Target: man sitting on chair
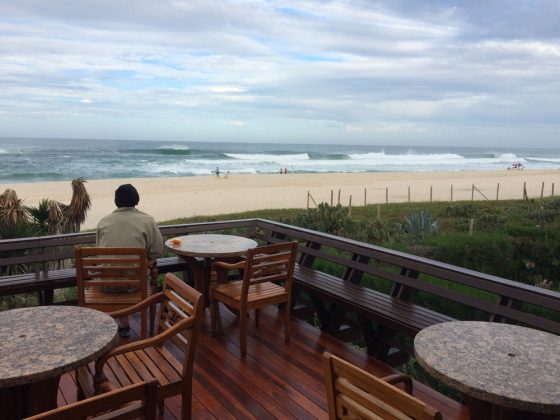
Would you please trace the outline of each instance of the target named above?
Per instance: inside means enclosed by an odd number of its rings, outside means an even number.
[[[163,250],[163,239],[159,229],[153,217],[134,208],[139,202],[139,195],[135,187],[130,184],[123,184],[116,189],[114,199],[117,209],[100,220],[97,226],[96,239],[96,247],[136,247],[145,248],[148,260],[148,268],[155,268],[156,260]],[[130,334],[128,318],[120,318],[119,323],[119,335],[127,338]],[[125,287],[118,287],[107,291],[118,293],[125,293],[135,291]]]

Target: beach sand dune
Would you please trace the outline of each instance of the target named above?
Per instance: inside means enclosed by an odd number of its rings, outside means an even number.
[[[450,201],[452,187],[454,201],[471,200],[473,188],[475,184],[474,200],[484,200],[484,196],[491,200],[495,199],[499,187],[499,199],[522,199],[524,182],[529,197],[539,198],[544,181],[544,196],[551,196],[553,183],[560,188],[560,171],[550,170],[505,170],[500,171],[343,173],[311,174],[231,175],[226,178],[211,176],[92,180],[87,182],[86,187],[92,199],[92,208],[82,229],[92,229],[103,216],[115,208],[113,200],[114,190],[123,183],[132,183],[140,193],[139,209],[153,215],[158,223],[176,218],[202,215],[206,216],[260,209],[306,208],[308,190],[316,203],[331,201],[331,190],[336,205],[340,189],[341,204],[347,205],[351,194],[353,206],[364,205],[364,188],[366,191],[368,204],[385,203],[387,194],[389,202],[408,202],[408,190],[410,186],[410,201],[423,202],[430,200],[430,187],[433,201]],[[66,203],[70,203],[71,189],[70,181],[34,183],[0,184],[1,189],[13,188],[26,205],[36,205],[43,197]]]

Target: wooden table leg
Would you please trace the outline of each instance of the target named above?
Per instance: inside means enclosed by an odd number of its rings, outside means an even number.
[[[20,419],[56,408],[57,404],[58,384],[61,377],[57,376],[45,380],[19,386],[4,388],[0,388],[0,396],[1,418],[4,420]]]

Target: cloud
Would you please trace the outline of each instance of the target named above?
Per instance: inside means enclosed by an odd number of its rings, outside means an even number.
[[[422,132],[427,142],[433,133],[477,126],[500,127],[506,139],[508,131],[549,128],[548,134],[559,130],[560,88],[557,79],[560,57],[559,5],[557,1],[543,0],[537,6],[528,1],[421,2],[401,0],[374,2],[363,0],[337,1],[296,0],[277,2],[261,0],[228,0],[204,1],[164,0],[155,7],[153,1],[137,0],[132,7],[125,3],[105,0],[59,1],[57,7],[35,0],[0,2],[0,114],[7,127],[17,127],[21,117],[40,122],[42,118],[72,117],[68,136],[78,132],[81,119],[98,121],[99,128],[117,119],[128,127],[134,119],[168,121],[196,120],[200,128],[189,126],[197,139],[216,139],[216,126],[250,124],[252,140],[269,139],[273,132],[286,132],[288,124],[312,137],[319,121],[333,135],[316,134],[331,141],[368,141],[367,132],[392,133],[391,141],[410,141],[410,132]],[[39,131],[37,135],[60,136],[65,133]],[[223,139],[240,140],[227,132],[223,131]],[[149,138],[159,138],[156,123]],[[181,133],[182,123],[176,122],[175,133]],[[18,136],[17,128],[3,134]],[[526,139],[532,146],[536,135]],[[210,135],[203,127],[214,127]],[[265,127],[265,121],[276,126]]]

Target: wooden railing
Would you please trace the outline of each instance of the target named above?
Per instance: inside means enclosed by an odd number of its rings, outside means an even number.
[[[322,329],[334,334],[341,334],[349,325],[362,334],[370,353],[385,352],[387,348],[379,345],[381,335],[385,344],[393,341],[395,331],[411,336],[427,325],[452,319],[474,319],[498,322],[513,322],[560,335],[560,293],[365,243],[263,219],[246,219],[242,220],[162,226],[161,231],[164,237],[216,231],[239,234],[257,239],[261,243],[275,243],[290,240],[299,241],[299,262],[295,277],[296,290],[307,292],[309,299],[299,299],[317,313]],[[80,233],[67,235],[5,240],[0,240],[0,267],[5,274],[7,267],[24,264],[33,268],[33,273],[0,276],[0,296],[17,293],[34,292],[44,293],[41,302],[50,303],[48,292],[60,287],[67,287],[73,284],[71,268],[53,268],[57,261],[73,258],[73,246],[92,244],[95,240],[95,233]],[[177,265],[170,264],[171,258],[161,260],[177,270]]]

